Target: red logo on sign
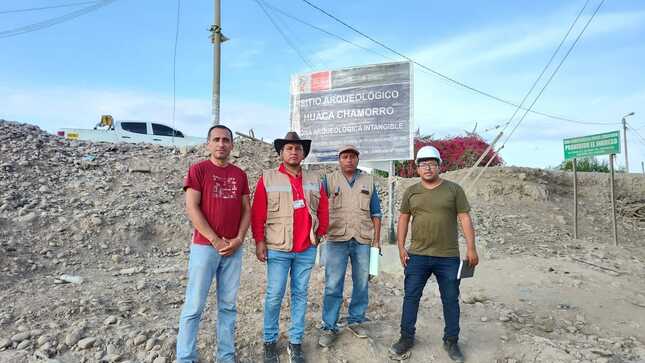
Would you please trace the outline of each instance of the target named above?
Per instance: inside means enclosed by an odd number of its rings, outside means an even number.
[[[322,91],[330,89],[330,72],[324,71],[326,72],[320,72],[311,74],[311,91],[313,92],[318,91]]]

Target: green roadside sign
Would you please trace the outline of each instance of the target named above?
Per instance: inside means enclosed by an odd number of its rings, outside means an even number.
[[[620,153],[620,131],[613,131],[606,133],[598,134],[580,137],[564,139],[564,159],[567,160],[577,158],[587,157],[599,155],[618,154]]]

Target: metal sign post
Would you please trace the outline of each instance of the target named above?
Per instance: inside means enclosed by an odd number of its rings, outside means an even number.
[[[388,175],[388,216],[389,220],[388,225],[388,242],[393,245],[396,241],[396,235],[394,227],[395,226],[394,219],[394,207],[393,203],[394,199],[393,197],[394,191],[394,180],[395,182],[394,173],[394,161],[391,161],[390,163]]]
[[[610,170],[610,194],[612,209],[612,224],[613,232],[614,246],[618,245],[617,227],[616,222],[616,211],[615,194],[614,171],[614,162],[615,154],[610,154],[609,158]]]
[[[578,212],[577,208],[578,204],[577,197],[578,193],[577,192],[577,161],[575,157],[572,161],[573,171],[573,192],[574,196],[573,217],[573,238],[576,239],[578,238]]]
[[[614,169],[614,158],[615,154],[620,153],[620,131],[613,131],[606,133],[573,138],[564,139],[563,143],[564,149],[564,160],[572,160],[573,172],[573,238],[578,239],[578,198],[577,181],[577,158],[584,157],[589,157],[599,155],[609,155],[611,173],[610,188],[613,221],[612,223],[613,229],[614,245],[617,245],[616,207],[615,202]]]

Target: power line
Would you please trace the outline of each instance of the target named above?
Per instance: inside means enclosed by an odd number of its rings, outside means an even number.
[[[47,28],[76,18],[99,9],[116,1],[117,0],[99,0],[94,4],[66,14],[39,22],[4,31],[0,31],[0,38],[6,38],[24,34],[35,31]]]
[[[503,133],[506,129],[511,123],[520,109],[524,104],[550,66],[563,45],[573,29],[586,8],[590,0],[586,0],[586,1],[569,27],[567,31],[556,48],[552,54],[550,58],[543,68],[539,75],[533,83],[528,91],[525,95],[520,104],[515,110],[513,114],[505,124],[502,130]]]
[[[269,3],[265,2],[264,1],[264,5],[268,8],[282,15],[306,26],[313,29],[323,33],[331,37],[335,38],[344,42],[358,48],[389,60],[395,61],[396,59],[383,54],[372,49],[361,45],[329,31],[325,29],[312,24],[293,15]]]
[[[606,0],[602,0],[598,5],[591,16],[586,23],[557,66],[539,92],[529,107],[524,113],[521,118],[511,131],[502,144],[498,150],[498,151],[502,149],[523,121],[528,113],[540,98],[546,88],[550,83],[558,72],[563,64],[570,54],[598,12]]]
[[[638,130],[632,127],[631,124],[626,123],[629,129],[633,131],[638,137],[641,141],[642,144],[645,145],[645,137],[638,132]]]
[[[525,111],[520,119],[505,139],[503,143],[496,149],[487,162],[470,185],[467,190],[468,191],[475,185],[491,163],[503,148],[523,121],[528,113],[539,99],[545,90],[559,70],[564,62],[567,58],[601,7],[605,0],[602,0],[594,12],[560,61],[531,104]],[[568,36],[571,30],[586,7],[588,2],[588,0],[581,10],[558,47],[549,61],[547,67],[551,62]],[[477,164],[470,169],[473,171]],[[542,74],[537,79],[541,78]],[[498,135],[501,136],[502,132]],[[518,106],[519,109],[522,106]]]
[[[39,7],[26,8],[20,9],[8,10],[0,11],[0,14],[18,13],[35,11],[53,9],[57,8],[72,7],[77,6],[97,3],[97,0],[93,1],[89,1],[70,3],[55,5]]]
[[[181,6],[181,0],[177,0],[176,21],[175,36],[174,41],[172,61],[172,117],[173,137],[174,139],[175,131],[175,126],[176,104],[176,65],[177,51],[179,35],[180,22]]]
[[[289,35],[291,40],[295,44],[299,44],[301,45],[306,43],[300,38],[299,33],[293,31],[288,21],[283,17],[278,16],[274,14],[273,18],[279,26],[283,29],[284,33]],[[263,1],[263,5],[267,8],[267,3]],[[312,65],[314,62],[312,59]],[[303,52],[303,54],[305,53],[307,52]]]
[[[280,27],[275,20],[271,15],[266,9],[262,0],[254,0],[262,10],[267,17],[276,29],[287,43],[298,55],[301,59],[311,70],[315,67],[307,60],[295,43],[293,43]]]
[[[574,20],[569,27],[567,31],[554,51],[551,56],[548,62],[546,63],[541,72],[534,82],[531,87],[522,100],[520,104],[515,110],[513,114],[507,122],[493,126],[489,128],[483,130],[483,132],[487,132],[498,129],[503,127],[502,132],[508,127],[526,100],[533,91],[536,86],[539,82],[546,71],[550,66],[555,57],[570,34],[575,25],[586,8],[590,0],[587,0],[583,6],[578,13]]]
[[[431,68],[421,63],[368,35],[330,13],[307,0],[301,0],[313,8],[376,44],[389,51],[405,59],[427,71],[441,78],[473,92],[513,107],[519,107],[519,105],[515,103],[469,85],[455,79]],[[556,119],[562,121],[583,124],[604,125],[615,124],[615,123],[579,121],[564,117],[534,110],[530,110],[532,113],[553,119]],[[522,110],[526,110],[526,108],[521,107]]]

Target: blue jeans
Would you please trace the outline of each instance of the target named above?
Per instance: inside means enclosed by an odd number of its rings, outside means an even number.
[[[286,286],[287,279],[290,275],[291,307],[291,323],[288,331],[289,341],[293,344],[301,344],[304,334],[310,274],[314,265],[317,251],[316,247],[312,247],[300,253],[278,251],[269,249],[267,263],[267,284],[264,308],[264,341],[270,343],[277,342],[279,333],[279,317]]]
[[[337,331],[337,323],[342,303],[345,278],[348,260],[351,260],[352,270],[352,280],[353,286],[348,319],[348,324],[360,323],[364,322],[368,303],[368,287],[370,252],[370,245],[362,244],[353,239],[341,242],[329,241],[324,244],[326,260],[325,265],[325,285],[322,316],[323,322],[323,329]]]
[[[435,275],[439,287],[443,309],[444,323],[444,341],[449,337],[457,339],[460,331],[459,324],[460,311],[459,302],[459,290],[460,280],[456,279],[460,261],[459,257],[441,257],[414,255],[410,254],[407,266],[405,270],[405,280],[404,284],[405,294],[403,303],[401,323],[401,336],[414,337],[420,299],[427,281],[431,275]]]
[[[239,248],[232,256],[222,257],[212,246],[191,244],[188,272],[188,281],[185,300],[180,317],[176,349],[177,363],[198,362],[197,343],[197,337],[199,325],[212,281],[215,277],[217,288],[217,326],[216,331],[218,345],[215,358],[217,362],[235,362],[235,329],[237,312],[236,305],[239,286],[243,252],[243,248]]]

